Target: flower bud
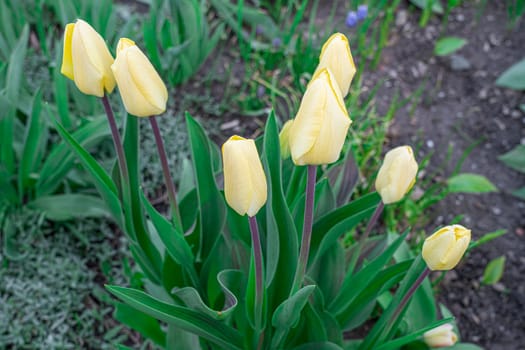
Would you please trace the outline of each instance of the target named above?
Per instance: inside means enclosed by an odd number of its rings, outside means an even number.
[[[454,333],[452,324],[444,324],[431,330],[424,333],[423,337],[424,341],[429,347],[433,348],[437,348],[453,346],[458,340],[457,335]]]
[[[163,113],[166,109],[166,105],[168,94],[166,87],[156,70],[148,59],[132,40],[125,38],[120,38],[117,48],[117,56],[114,63],[111,67],[118,85],[120,93],[125,107],[128,113],[140,117],[147,117]]]
[[[224,182],[224,191],[226,200],[229,206],[233,208],[239,215],[243,215],[247,214],[251,217],[255,216],[261,207],[266,203],[267,197],[267,186],[265,174],[254,141],[250,139],[246,139],[236,135],[229,138],[222,146]]]
[[[63,60],[62,59],[61,73],[70,79],[73,80],[80,91],[86,94],[100,97],[104,97],[104,91],[111,93],[115,86],[115,80],[110,68],[114,61],[102,37],[86,22],[80,19],[73,23],[67,24],[64,35]]]
[[[418,165],[416,161],[411,146],[401,146],[391,150],[386,153],[384,160],[376,179],[375,186],[381,197],[384,204],[394,203],[402,199],[415,183],[415,179],[418,169]]]
[[[289,119],[283,126],[281,131],[279,135],[280,147],[281,156],[283,159],[287,159],[290,157],[290,153],[289,136],[290,130],[293,123],[293,119]]]
[[[340,91],[331,72],[325,68],[320,71],[309,84],[303,97],[297,114],[289,132],[289,142],[292,159],[296,165],[316,165],[333,163],[339,158],[351,121],[347,111]]]
[[[340,33],[335,33],[323,45],[319,60],[320,60],[319,64],[313,76],[315,77],[319,72],[326,68],[330,70],[334,77],[343,97],[345,97],[349,91],[349,87],[356,72],[356,69],[350,49],[349,43],[347,37]]]
[[[471,231],[460,225],[452,225],[441,228],[425,240],[422,249],[422,256],[430,270],[451,270],[457,265],[468,247],[471,239]]]

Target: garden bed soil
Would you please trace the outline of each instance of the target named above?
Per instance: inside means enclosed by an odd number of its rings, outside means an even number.
[[[481,12],[478,1],[469,1],[452,12],[448,26],[444,31],[443,36],[457,36],[467,39],[468,44],[451,57],[437,57],[433,55],[434,43],[441,36],[442,20],[435,18],[423,29],[418,24],[420,12],[412,9],[405,4],[398,10],[388,47],[384,50],[379,69],[364,76],[365,84],[372,88],[381,79],[388,78],[378,95],[379,110],[385,112],[397,90],[406,98],[425,82],[422,99],[411,116],[407,107],[399,112],[389,130],[387,149],[403,144],[415,144],[423,142],[418,155],[419,160],[431,153],[430,171],[445,161],[443,180],[451,174],[456,163],[470,146],[479,141],[462,166],[460,171],[484,175],[497,186],[499,192],[479,195],[453,194],[434,207],[427,230],[428,235],[437,227],[450,223],[456,215],[464,214],[461,223],[472,229],[473,239],[477,239],[485,233],[505,228],[507,234],[472,251],[460,266],[447,274],[440,288],[439,301],[446,305],[456,317],[463,341],[475,343],[492,350],[525,349],[525,203],[509,193],[525,185],[525,176],[505,166],[497,157],[525,142],[525,115],[518,107],[525,102],[525,94],[496,86],[495,81],[504,70],[525,57],[525,27],[522,22],[510,30],[505,1],[488,1],[485,9]],[[506,257],[505,271],[500,282],[492,286],[486,286],[480,283],[486,263],[502,255]],[[451,145],[453,149],[451,160],[446,162],[447,150]]]

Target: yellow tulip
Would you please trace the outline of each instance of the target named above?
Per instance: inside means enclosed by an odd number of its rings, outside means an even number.
[[[425,342],[429,347],[434,348],[446,347],[453,346],[457,342],[458,338],[453,330],[453,326],[450,324],[444,324],[424,333],[423,338]]]
[[[168,94],[166,87],[156,70],[148,59],[132,40],[125,38],[121,38],[118,43],[117,54],[115,61],[111,68],[115,76],[124,105],[128,113],[140,117],[147,117],[163,113],[166,109],[166,105]]]
[[[460,225],[451,225],[440,229],[426,239],[424,242],[422,250],[422,256],[430,270],[451,270],[458,264],[469,245],[471,238],[471,231]]]
[[[283,126],[281,131],[279,135],[280,146],[281,158],[286,159],[290,157],[290,156],[289,133],[293,122],[293,119],[289,119]]]
[[[114,60],[107,47],[102,37],[85,21],[79,19],[75,23],[71,23],[66,26],[64,37],[63,57],[61,69],[61,73],[70,79],[74,81],[79,90],[85,94],[103,97],[105,92],[111,93],[115,86],[115,80],[111,71],[110,67]]]
[[[236,135],[229,138],[222,146],[223,163],[224,185],[225,198],[229,206],[233,208],[239,215],[243,215],[247,214],[251,217],[255,216],[261,207],[266,203],[267,197],[267,186],[265,174],[254,141],[250,139],[246,139]]]
[[[343,34],[339,33],[335,33],[329,38],[323,46],[320,56],[318,66],[313,76],[315,77],[322,69],[328,68],[333,74],[344,98],[348,93],[349,87],[356,72],[356,68],[353,59],[347,37]]]
[[[343,101],[342,95],[331,72],[327,69],[322,69],[309,84],[303,97],[296,117],[289,131],[289,142],[292,159],[296,165],[313,165],[333,163],[339,158],[351,121]]]
[[[416,161],[411,146],[400,146],[389,151],[385,156],[384,161],[380,169],[376,179],[375,186],[381,197],[384,204],[389,204],[401,200],[414,184],[418,169],[418,165]]]

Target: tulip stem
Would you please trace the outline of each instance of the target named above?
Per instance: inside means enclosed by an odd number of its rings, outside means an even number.
[[[182,230],[182,225],[177,203],[175,186],[170,172],[166,154],[162,137],[155,116],[148,117],[149,118],[155,139],[162,167],[164,178],[166,185],[169,199],[171,204],[172,212],[172,219]]]
[[[392,320],[396,320],[396,319],[402,311],[415,292],[429,274],[432,271],[427,267],[425,267],[425,268],[417,279],[405,295],[401,301],[398,305],[391,319]]]
[[[309,255],[312,231],[315,191],[316,175],[317,165],[308,165],[305,205],[304,222],[298,263],[290,296],[293,295],[301,286],[303,282]]]
[[[259,318],[262,313],[263,301],[263,270],[262,251],[259,232],[257,222],[255,216],[250,216],[249,220],[252,242],[254,256],[255,272],[256,285],[255,294],[255,307],[260,311],[255,313]],[[256,325],[260,321],[256,320]]]
[[[356,265],[358,259],[363,249],[367,239],[370,234],[372,229],[377,222],[384,208],[384,202],[381,200],[375,210],[368,223],[364,233],[359,239],[359,242],[349,264],[348,271],[353,271]]]
[[[124,182],[127,187],[129,184],[129,174],[126,160],[122,143],[116,122],[108,97],[105,94],[102,98],[103,105],[107,116],[111,131],[114,145],[117,154],[119,169]]]

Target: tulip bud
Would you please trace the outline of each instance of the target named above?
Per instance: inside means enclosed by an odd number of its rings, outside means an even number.
[[[293,123],[293,119],[289,119],[283,126],[281,131],[279,135],[280,146],[281,158],[286,159],[290,157],[290,153],[289,136],[290,130]]]
[[[384,161],[380,169],[376,179],[375,186],[381,197],[384,204],[394,203],[402,199],[407,192],[411,189],[415,182],[415,178],[418,170],[418,165],[416,161],[411,146],[400,146],[389,151],[385,156]]]
[[[424,341],[429,347],[434,348],[448,347],[453,345],[458,341],[457,335],[454,333],[452,324],[444,324],[431,330],[424,333],[423,337]]]
[[[225,198],[229,206],[233,208],[239,215],[243,215],[247,214],[251,217],[255,216],[261,207],[266,203],[267,197],[267,187],[265,174],[254,141],[250,139],[246,139],[236,135],[229,138],[222,146],[223,163],[224,185]]]
[[[339,33],[335,33],[329,38],[323,46],[319,59],[320,61],[316,70],[313,75],[314,77],[323,69],[328,68],[333,74],[344,98],[349,91],[349,87],[356,72],[356,69],[350,49],[349,42],[345,35]]]
[[[425,240],[422,249],[422,256],[430,270],[451,270],[457,265],[468,247],[471,239],[471,231],[460,225],[452,225],[441,228]]]
[[[145,55],[135,44],[132,40],[125,38],[120,38],[117,49],[117,56],[114,63],[111,67],[118,85],[120,93],[125,107],[128,113],[140,117],[147,117],[163,113],[166,109],[166,105],[168,94],[166,87],[156,70]]]
[[[322,69],[309,84],[303,97],[296,117],[289,131],[289,144],[293,162],[297,165],[316,165],[333,163],[339,158],[351,121],[347,111],[340,91],[331,72],[327,69]]]
[[[111,94],[115,86],[115,80],[110,68],[114,61],[102,37],[86,22],[80,19],[73,23],[67,24],[64,36],[63,59],[61,69],[61,73],[75,82],[80,91],[86,94],[100,97],[104,97],[104,90]]]

